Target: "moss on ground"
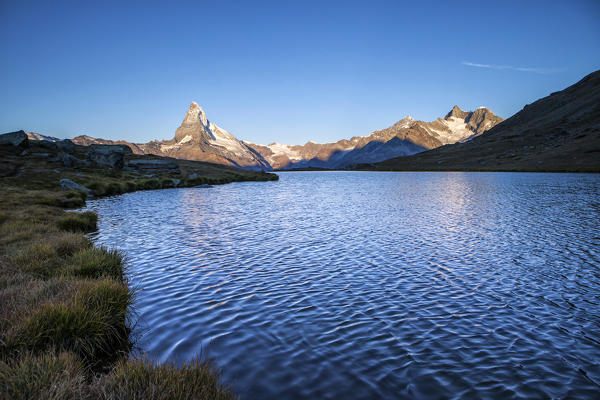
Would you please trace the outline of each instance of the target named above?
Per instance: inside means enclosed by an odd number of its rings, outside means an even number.
[[[277,179],[273,174],[250,172],[206,163],[180,162],[182,174],[174,176],[145,177],[129,172],[87,168],[78,170],[64,167],[55,158],[38,159],[20,156],[15,149],[0,147],[0,180],[2,187],[0,194],[0,306],[0,398],[21,399],[213,399],[226,399],[235,397],[228,388],[221,385],[214,369],[207,363],[195,361],[179,366],[171,364],[160,365],[142,358],[129,360],[132,292],[126,283],[124,257],[115,250],[94,247],[84,233],[97,230],[97,216],[91,212],[68,212],[64,209],[85,206],[86,193],[60,190],[58,180],[65,177],[91,188],[96,196],[106,196],[141,190],[174,187],[177,178],[181,186],[228,183],[235,181]],[[82,158],[83,149],[78,146],[76,156]]]

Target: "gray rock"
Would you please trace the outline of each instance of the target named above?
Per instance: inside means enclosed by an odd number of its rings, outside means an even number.
[[[31,147],[32,146],[41,147],[47,149],[57,149],[58,146],[55,142],[47,140],[34,140],[30,142]]]
[[[189,179],[194,179],[198,178],[198,174],[196,173],[191,173],[193,174],[190,174],[186,177]]]
[[[72,141],[68,139],[65,139],[60,141],[56,142],[56,146],[61,150],[64,152],[69,153],[73,153],[75,150],[75,145]]]
[[[106,150],[119,151],[124,154],[133,154],[133,153],[130,147],[124,144],[91,144],[89,147],[92,149],[102,149]]]
[[[181,180],[179,179],[173,178],[172,181],[175,187],[176,187],[180,184]]]
[[[60,152],[62,153],[59,153],[59,159],[62,160],[64,166],[67,167],[72,168],[87,167],[91,166],[91,165],[90,161],[86,160],[82,160],[78,158],[64,152]]]
[[[157,172],[176,173],[180,173],[180,170],[178,164],[172,161],[167,160],[149,159],[142,160],[132,160],[128,162],[127,166],[131,168],[148,172]]]
[[[15,147],[28,147],[28,138],[26,133],[22,130],[20,131],[12,132],[0,135],[0,145],[11,145]]]
[[[102,168],[122,169],[124,165],[124,155],[122,151],[108,148],[103,148],[99,146],[90,146],[92,147],[88,150],[87,157],[93,163]]]
[[[86,193],[88,198],[93,198],[94,194],[92,190],[67,178],[63,178],[59,181],[60,187],[66,190],[75,190],[82,191]]]

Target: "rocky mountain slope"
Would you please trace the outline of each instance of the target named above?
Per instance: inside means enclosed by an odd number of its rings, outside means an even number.
[[[249,146],[237,139],[230,133],[209,121],[202,108],[197,103],[192,102],[180,127],[176,130],[174,138],[170,140],[156,141],[141,144],[122,141],[114,141],[83,136],[74,137],[73,142],[80,145],[103,144],[127,144],[135,154],[151,154],[189,160],[204,161],[256,170],[271,170],[269,163],[264,160],[262,156]]]
[[[409,115],[386,129],[376,131],[367,136],[361,136],[332,143],[321,144],[309,142],[303,145],[289,145],[277,143],[266,145],[247,143],[247,145],[255,150],[275,169],[287,169],[316,167],[321,168],[345,168],[350,165],[364,163],[373,163],[394,157],[410,155],[451,143],[466,141],[481,134],[503,120],[487,108],[482,107],[474,111],[462,111],[457,105],[444,117],[431,122],[416,121]]]
[[[588,75],[575,84],[561,91],[553,93],[525,107],[513,116],[489,130],[486,134],[466,142],[445,146],[416,155],[391,159],[372,166],[363,167],[385,170],[518,170],[541,171],[589,171],[600,172],[600,70]]]

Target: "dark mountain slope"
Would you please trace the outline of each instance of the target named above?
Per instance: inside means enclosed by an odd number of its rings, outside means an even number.
[[[575,84],[561,91],[553,93],[525,107],[515,115],[492,128],[483,135],[466,142],[447,145],[412,156],[395,158],[372,165],[363,165],[359,168],[383,170],[451,170],[561,171],[577,171],[600,172],[600,70],[590,74]]]

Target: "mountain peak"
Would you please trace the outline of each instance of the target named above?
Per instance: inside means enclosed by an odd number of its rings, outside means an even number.
[[[445,119],[452,117],[458,118],[462,118],[463,119],[467,116],[468,112],[466,112],[460,109],[461,108],[457,105],[454,105],[450,112],[445,116]]]
[[[207,117],[203,109],[194,101],[192,101],[184,119],[182,124],[197,124],[199,120],[202,124],[207,127],[208,123]]]
[[[408,128],[414,122],[414,118],[409,115],[408,115],[403,118],[395,123],[394,126],[401,128]]]

